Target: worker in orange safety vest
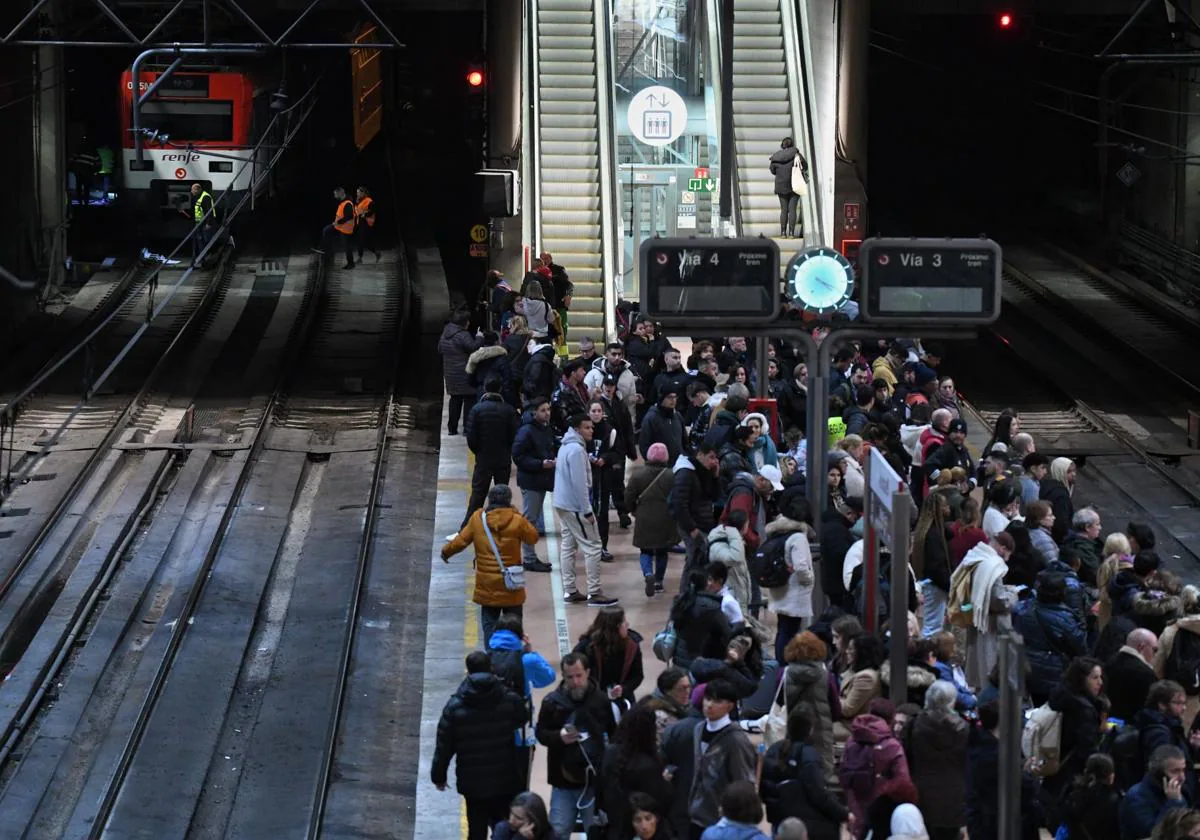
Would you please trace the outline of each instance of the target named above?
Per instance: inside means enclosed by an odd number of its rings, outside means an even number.
[[[374,236],[374,228],[376,221],[376,213],[374,207],[374,201],[369,190],[365,187],[359,186],[356,191],[355,215],[356,219],[356,236],[359,262],[363,259],[364,249],[369,249],[375,254],[376,262],[380,260],[381,254],[376,246]]]
[[[339,186],[333,190],[334,197],[338,204],[333,223],[323,229],[321,239],[321,247],[317,249],[319,253],[323,253],[333,245],[335,237],[340,239],[345,252],[346,263],[342,268],[351,269],[355,266],[353,251],[356,217],[354,203],[348,199],[345,190]]]

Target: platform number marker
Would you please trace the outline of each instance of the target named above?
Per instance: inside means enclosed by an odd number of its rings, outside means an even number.
[[[1142,172],[1131,162],[1127,162],[1115,173],[1118,180],[1127,187],[1131,187],[1140,179]]]

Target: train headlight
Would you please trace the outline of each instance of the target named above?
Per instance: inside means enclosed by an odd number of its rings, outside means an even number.
[[[209,173],[232,173],[232,161],[210,161],[208,164]]]

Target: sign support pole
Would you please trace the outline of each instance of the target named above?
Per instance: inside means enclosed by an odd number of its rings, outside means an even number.
[[[868,488],[863,500],[864,533],[863,548],[862,583],[864,587],[866,629],[869,634],[875,635],[879,629],[877,595],[880,576],[879,561],[878,535],[874,526],[874,513],[877,502],[871,489],[872,465],[869,458],[864,466],[865,486]]]
[[[909,530],[910,512],[913,499],[904,487],[899,492],[893,493],[891,504],[892,530],[890,629],[890,666],[892,677],[890,688],[890,699],[897,707],[907,701],[907,679],[898,679],[895,675],[906,674],[908,655],[908,565],[910,534]]]
[[[1023,727],[1022,710],[1022,699],[1024,692],[1024,646],[1007,630],[999,636],[998,664],[1001,677],[1000,693],[999,754],[999,792],[998,837],[1003,839],[1019,837],[1021,820],[1021,786],[1022,756],[1020,739]]]

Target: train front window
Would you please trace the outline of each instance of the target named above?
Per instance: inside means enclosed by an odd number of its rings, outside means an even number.
[[[233,142],[233,103],[229,101],[186,101],[154,100],[143,104],[141,111],[143,127],[168,135],[172,142],[190,141],[197,142]]]

